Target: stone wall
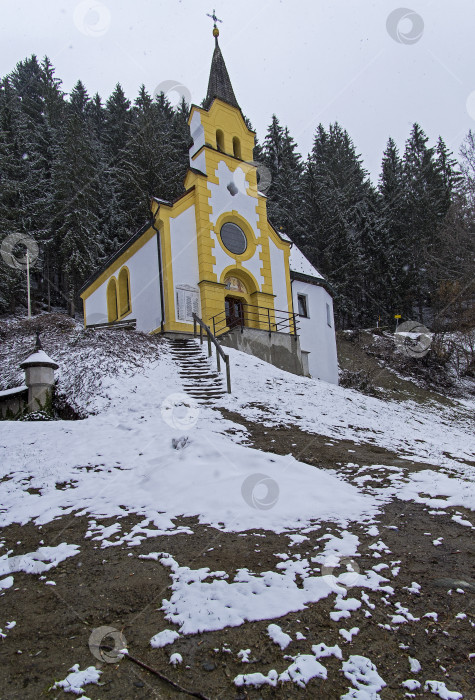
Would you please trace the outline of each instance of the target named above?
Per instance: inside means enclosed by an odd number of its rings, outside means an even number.
[[[301,376],[309,373],[305,371],[298,336],[289,334],[245,327],[241,330],[240,326],[219,337],[219,342],[224,346],[230,347],[255,356],[281,369]]]

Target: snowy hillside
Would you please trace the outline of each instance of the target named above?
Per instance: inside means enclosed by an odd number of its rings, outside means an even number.
[[[85,420],[33,423],[1,422],[0,587],[4,641],[36,653],[35,641],[28,635],[28,625],[42,627],[41,610],[28,617],[28,590],[32,578],[49,595],[79,607],[67,582],[81,581],[92,593],[102,574],[96,568],[115,556],[117,571],[130,570],[126,587],[113,595],[128,601],[130,614],[99,609],[96,596],[85,599],[81,614],[91,618],[86,631],[73,632],[72,650],[43,668],[42,685],[68,676],[68,669],[79,663],[68,682],[89,683],[84,691],[91,698],[101,697],[95,683],[109,677],[116,694],[124,691],[112,664],[82,675],[79,672],[97,664],[87,647],[91,630],[111,625],[121,631],[128,654],[141,657],[152,667],[168,666],[165,673],[186,688],[197,688],[208,697],[237,697],[244,686],[252,699],[282,687],[285,696],[370,700],[401,697],[467,697],[468,672],[461,662],[450,672],[424,648],[427,634],[472,635],[474,623],[463,593],[475,590],[469,571],[457,583],[458,556],[445,542],[457,539],[457,551],[474,530],[475,440],[470,406],[459,401],[454,407],[394,402],[288,374],[247,355],[230,350],[233,394],[207,406],[186,397],[167,343],[128,332],[92,334],[70,327],[63,342],[45,327],[44,348],[59,363],[59,391]],[[272,448],[279,428],[310,441],[319,437],[329,453],[344,441],[348,455],[328,468],[318,468],[301,460],[291,440],[279,454]],[[418,582],[407,544],[451,555],[433,576],[447,583],[434,589],[416,562]],[[358,449],[365,445],[380,451],[381,464],[358,463]],[[416,538],[413,521],[428,530],[415,541],[402,535],[406,523]],[[252,426],[260,425],[270,432],[264,443],[252,437]],[[388,645],[397,663],[381,655],[381,644]],[[102,593],[109,599],[114,567]],[[220,664],[228,671],[218,676],[211,672]],[[148,609],[138,629],[133,621]],[[149,589],[148,603],[136,593]],[[84,560],[90,570],[76,568]]]

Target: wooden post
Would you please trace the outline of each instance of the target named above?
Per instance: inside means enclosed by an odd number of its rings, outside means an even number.
[[[212,355],[211,338],[211,337],[208,332],[207,334],[208,346],[208,356],[211,357]]]
[[[203,343],[203,329],[201,323],[200,325],[200,342],[202,346]]]
[[[197,332],[197,328],[196,319],[194,316],[193,320],[194,326],[194,336],[196,339]]]
[[[227,390],[228,393],[231,393],[231,379],[230,372],[229,357],[227,354],[225,357],[226,370]]]
[[[220,353],[217,347],[216,351],[217,365],[217,369],[219,373],[221,371],[220,360]]]

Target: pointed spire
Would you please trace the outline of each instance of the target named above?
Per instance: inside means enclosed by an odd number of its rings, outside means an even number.
[[[240,108],[235,96],[226,66],[218,42],[219,30],[216,23],[218,20],[213,10],[213,15],[208,15],[214,20],[213,35],[215,38],[215,47],[212,59],[207,95],[202,106],[208,110],[214,99],[217,98],[239,109]]]

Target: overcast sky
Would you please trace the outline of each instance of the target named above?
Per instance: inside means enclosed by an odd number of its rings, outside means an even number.
[[[0,0],[0,75],[7,75],[19,61],[34,53],[40,58],[48,54],[67,93],[80,78],[92,96],[97,91],[105,101],[118,81],[133,101],[142,82],[151,93],[169,80],[182,85],[181,91],[199,104],[205,95],[213,47],[212,22],[206,15],[215,7],[220,23],[220,43],[237,99],[262,140],[273,113],[288,127],[304,156],[311,147],[313,134],[318,123],[340,122],[348,131],[374,180],[378,177],[382,153],[390,134],[402,150],[413,121],[418,121],[434,144],[439,133],[456,154],[468,129],[475,128],[475,3],[471,0],[454,0],[451,5],[440,0],[408,0],[408,7],[393,0],[124,0]]]

